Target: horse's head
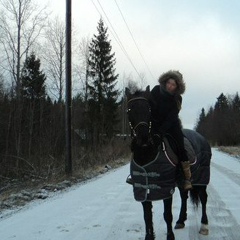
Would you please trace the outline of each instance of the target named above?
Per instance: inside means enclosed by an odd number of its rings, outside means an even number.
[[[150,94],[150,87],[148,86],[145,91],[137,91],[134,93],[130,93],[130,89],[126,88],[125,91],[127,98],[127,106],[128,118],[132,136],[136,142],[137,145],[141,147],[145,147],[149,145],[150,142],[151,144],[151,134],[150,136],[151,128],[151,110],[149,102]]]

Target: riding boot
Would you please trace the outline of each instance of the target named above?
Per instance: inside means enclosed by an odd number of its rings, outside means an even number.
[[[192,188],[191,179],[191,174],[190,165],[189,161],[185,161],[181,162],[182,167],[185,178],[184,183],[184,190],[188,190]]]

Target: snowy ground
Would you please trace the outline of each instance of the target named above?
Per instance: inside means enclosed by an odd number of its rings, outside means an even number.
[[[29,204],[21,210],[7,217],[3,217],[0,221],[0,239],[3,240],[107,240],[144,240],[144,224],[142,214],[142,205],[133,199],[132,187],[124,183],[129,171],[129,164],[116,170],[111,171],[86,183],[75,186],[64,192],[44,201],[36,201]],[[208,187],[208,200],[209,236],[203,236],[198,233],[200,225],[201,210],[194,211],[193,205],[189,204],[188,211],[188,218],[185,229],[179,230],[174,230],[175,234],[176,240],[239,240],[240,238],[240,170],[240,159],[233,158],[225,154],[213,149],[213,153],[211,173],[211,182]],[[166,239],[166,226],[162,216],[163,210],[162,201],[154,202],[154,223],[156,235],[156,239]],[[174,225],[179,213],[180,200],[177,188],[174,197],[174,204],[173,208],[174,220]]]

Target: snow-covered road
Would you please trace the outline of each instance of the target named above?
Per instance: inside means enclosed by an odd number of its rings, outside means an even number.
[[[131,186],[126,184],[125,181],[129,171],[129,164],[116,170],[113,170],[99,177],[87,182],[73,187],[64,192],[44,201],[35,201],[16,213],[4,218],[0,220],[0,239],[5,240],[111,240],[143,240],[145,234],[142,208],[141,204],[134,200]],[[209,221],[209,236],[203,236],[198,233],[200,227],[201,207],[196,212],[191,204],[189,204],[188,211],[188,218],[185,229],[179,230],[174,230],[175,234],[176,240],[195,240],[199,239],[210,240],[240,240],[240,234],[240,159],[233,158],[214,149],[211,168],[211,181],[208,187],[208,196],[209,194],[207,209]],[[162,201],[154,202],[154,223],[156,235],[156,239],[166,239],[166,226],[162,216],[163,210],[163,206]],[[180,203],[180,199],[177,188],[174,197],[174,204],[173,208],[174,220],[174,225],[179,213]]]

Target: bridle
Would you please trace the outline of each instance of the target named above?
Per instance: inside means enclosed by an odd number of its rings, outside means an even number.
[[[151,120],[148,122],[142,121],[138,123],[134,126],[133,125],[129,119],[129,124],[133,137],[137,137],[136,130],[139,126],[144,126],[148,127],[148,132],[150,135],[151,131],[152,124]],[[134,101],[147,101],[148,105],[150,104],[148,103],[148,99],[147,99],[143,97],[137,97],[135,98],[130,99],[127,103],[128,107],[127,111],[128,115],[131,111],[131,107],[130,109],[129,104],[130,103]],[[149,114],[151,114],[151,109],[149,105],[149,108]]]

